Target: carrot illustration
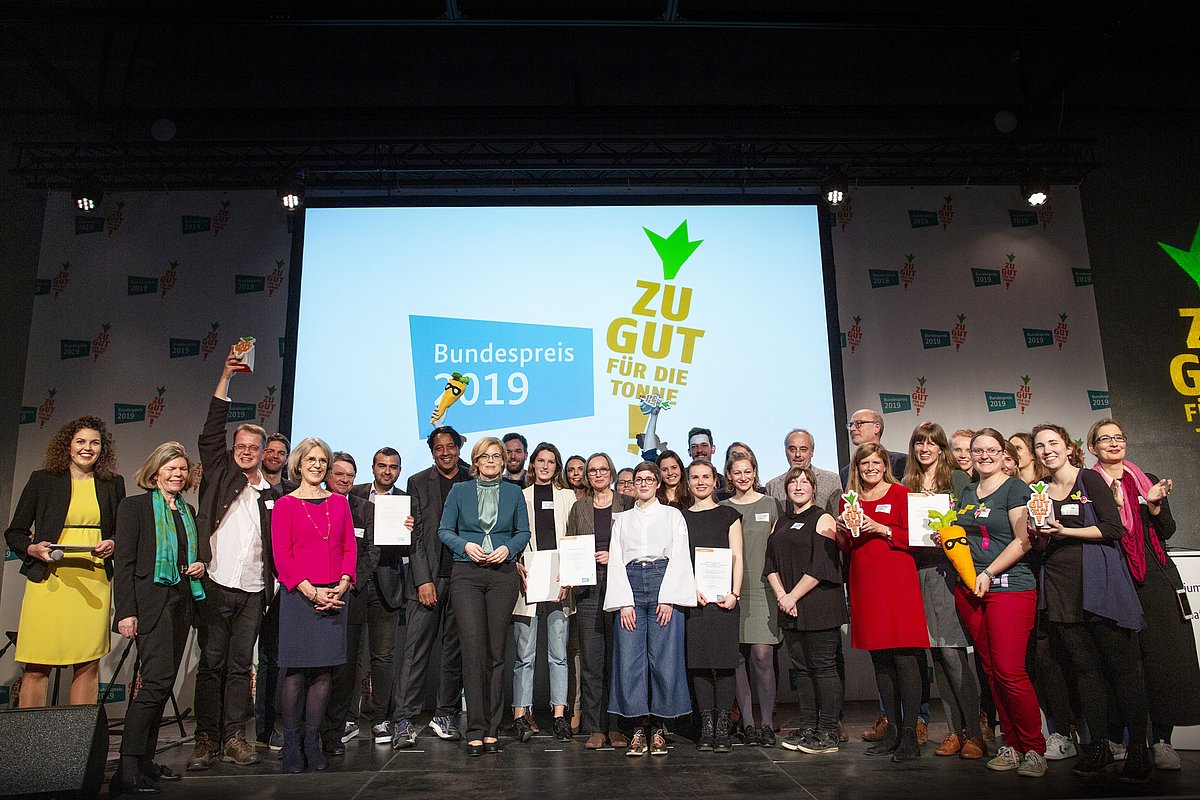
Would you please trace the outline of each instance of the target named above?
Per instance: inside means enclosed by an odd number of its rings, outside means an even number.
[[[201,347],[204,360],[215,350],[218,339],[218,334],[219,322],[212,322],[210,330],[201,341]]]
[[[469,379],[457,372],[453,372],[436,404],[430,420],[431,425],[436,424],[444,415],[450,406],[454,404],[461,396],[466,387],[470,383]]]
[[[842,495],[842,499],[845,504],[843,508],[842,515],[843,520],[850,531],[852,537],[856,538],[860,536],[861,528],[864,516],[857,492],[850,491]]]
[[[283,268],[284,264],[283,260],[276,259],[274,269],[267,275],[266,282],[268,289],[268,296],[273,296],[274,291],[278,290],[282,285],[284,277],[284,272]]]
[[[168,291],[176,285],[178,268],[178,261],[170,261],[168,269],[159,280],[159,284],[161,292],[161,296],[165,297]]]
[[[1044,229],[1047,227],[1051,220],[1053,215],[1053,210],[1051,205],[1047,202],[1038,208],[1037,213],[1038,219]]]
[[[954,216],[954,211],[952,205],[952,196],[944,196],[945,202],[938,213],[939,220],[942,224],[943,230],[946,230],[953,220]]]
[[[901,267],[899,271],[903,289],[906,290],[912,283],[915,278],[916,267],[913,254],[906,254],[906,263]]]
[[[1069,328],[1067,322],[1068,315],[1064,312],[1059,314],[1059,322],[1053,331],[1053,337],[1058,346],[1058,349],[1061,350],[1069,335]]]
[[[97,360],[106,350],[110,342],[110,335],[109,331],[111,327],[111,323],[102,323],[102,331],[93,338],[91,345],[93,360]]]
[[[919,416],[927,401],[928,395],[927,389],[925,388],[926,378],[922,376],[917,378],[918,386],[912,394],[911,397],[917,415]]]
[[[1039,528],[1044,527],[1051,510],[1051,502],[1047,493],[1048,485],[1042,481],[1029,485],[1033,492],[1026,505],[1035,526]]]
[[[1016,393],[1016,398],[1021,414],[1024,414],[1025,409],[1030,405],[1032,397],[1032,390],[1029,384],[1030,376],[1021,376],[1022,384]]]
[[[1006,263],[1001,267],[1001,275],[1005,289],[1009,288],[1014,281],[1016,276],[1015,254],[1009,252]]]
[[[967,331],[965,325],[965,314],[956,315],[957,322],[951,331],[951,338],[954,344],[956,351],[959,351],[967,336]]]
[[[975,507],[969,505],[959,510],[951,509],[944,514],[933,510],[928,511],[929,527],[939,534],[942,549],[954,567],[959,577],[969,589],[974,590],[977,574],[971,556],[965,529],[955,523],[960,515]]]
[[[863,333],[861,325],[862,317],[855,314],[853,317],[853,323],[847,331],[847,342],[849,343],[851,353],[855,352],[858,346],[862,342]]]
[[[68,284],[70,276],[69,270],[70,266],[70,262],[63,262],[60,270],[52,281],[53,298],[57,298],[66,288]]]
[[[852,219],[853,211],[848,202],[844,202],[838,209],[836,213],[836,221],[843,232]]]

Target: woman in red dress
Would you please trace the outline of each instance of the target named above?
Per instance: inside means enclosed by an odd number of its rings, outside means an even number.
[[[856,494],[862,513],[857,537],[846,526],[844,498],[841,503],[842,516],[839,520],[839,547],[850,552],[849,587],[852,646],[871,653],[878,690],[890,723],[883,738],[867,749],[867,756],[892,756],[893,762],[915,760],[920,753],[916,737],[917,714],[921,703],[921,670],[925,668],[925,653],[929,641],[917,570],[908,546],[907,489],[896,481],[887,450],[877,443],[861,445],[854,454],[849,472],[849,490]]]

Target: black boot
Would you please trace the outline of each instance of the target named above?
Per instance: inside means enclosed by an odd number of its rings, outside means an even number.
[[[1102,771],[1114,763],[1113,756],[1106,740],[1101,738],[1094,740],[1082,748],[1082,752],[1072,771],[1074,775],[1082,777],[1089,777]]]
[[[301,749],[301,733],[297,730],[283,730],[283,745],[281,753],[282,769],[283,774],[294,774],[303,772],[305,767],[304,759]]]
[[[906,726],[901,730],[897,746],[892,756],[893,762],[904,762],[914,760],[920,756],[920,747],[918,743],[915,728]]]
[[[1128,783],[1144,783],[1148,780],[1154,768],[1148,745],[1143,744],[1132,744],[1127,747],[1126,756],[1119,780]]]
[[[898,746],[898,740],[899,736],[897,726],[889,723],[887,727],[886,731],[879,741],[872,745],[865,751],[865,755],[870,756],[890,756],[895,752]]]
[[[316,728],[307,728],[304,735],[304,755],[310,770],[323,771],[328,768],[328,763],[321,746],[320,731]]]
[[[713,751],[715,743],[715,710],[704,710],[700,712],[700,732],[696,742],[697,750],[706,752]]]
[[[730,753],[732,749],[730,713],[728,710],[719,710],[716,715],[713,751],[719,753]]]

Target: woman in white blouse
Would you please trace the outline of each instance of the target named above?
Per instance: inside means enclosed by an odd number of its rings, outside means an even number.
[[[634,485],[637,499],[634,508],[614,515],[610,545],[605,611],[620,612],[615,623],[613,670],[608,711],[613,715],[637,721],[626,755],[645,756],[648,748],[646,725],[650,726],[649,749],[652,755],[666,756],[667,750],[661,721],[690,714],[691,708],[686,677],[683,615],[675,613],[675,606],[696,606],[696,588],[690,560],[688,532],[681,511],[658,502],[656,495],[662,476],[652,462],[642,462],[635,468]]]

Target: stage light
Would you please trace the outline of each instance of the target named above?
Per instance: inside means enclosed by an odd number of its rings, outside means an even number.
[[[847,181],[843,178],[838,177],[828,179],[822,183],[821,190],[826,202],[831,206],[836,206],[842,203],[848,190]]]
[[[279,185],[277,191],[277,195],[283,207],[290,212],[293,211],[304,203],[305,188],[303,183],[297,178],[289,178]]]
[[[1034,207],[1043,205],[1047,202],[1049,193],[1049,186],[1047,181],[1040,176],[1029,176],[1024,182],[1021,187],[1021,194],[1029,205]]]
[[[94,210],[100,203],[103,197],[103,187],[92,178],[82,177],[77,179],[72,186],[72,198],[78,210],[88,213]]]

